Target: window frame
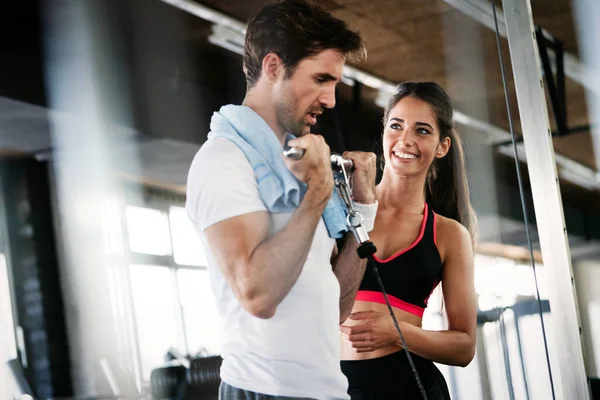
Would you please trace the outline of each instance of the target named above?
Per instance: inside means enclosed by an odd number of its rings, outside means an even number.
[[[126,251],[129,255],[128,272],[127,276],[128,282],[127,299],[134,322],[135,352],[138,379],[141,384],[147,383],[143,375],[142,362],[139,335],[137,323],[137,315],[134,304],[130,271],[131,265],[139,265],[151,267],[166,267],[169,271],[170,280],[168,284],[172,286],[176,297],[176,317],[177,325],[176,329],[177,347],[184,350],[185,355],[189,355],[188,334],[186,328],[183,305],[181,299],[181,291],[177,276],[179,270],[208,271],[207,265],[191,265],[179,264],[175,262],[175,252],[170,217],[170,207],[185,207],[185,196],[176,193],[149,187],[141,187],[141,195],[135,195],[135,190],[129,191],[122,211],[123,223],[123,233]],[[168,220],[167,227],[172,252],[168,255],[155,255],[135,252],[131,250],[129,242],[129,228],[126,216],[126,209],[131,206],[155,210],[165,214]]]

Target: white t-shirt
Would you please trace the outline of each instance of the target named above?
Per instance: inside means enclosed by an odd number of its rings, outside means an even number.
[[[186,210],[207,252],[209,277],[219,312],[223,319],[222,355],[221,380],[235,387],[269,395],[326,399],[348,399],[347,391],[348,383],[340,368],[339,317],[340,286],[329,262],[335,242],[329,237],[322,219],[319,223],[306,261],[295,285],[277,308],[274,316],[267,320],[254,317],[241,306],[224,278],[205,237],[204,231],[213,224],[236,216],[267,209],[261,199],[253,169],[243,153],[235,144],[224,138],[212,138],[205,143],[194,158],[188,176]],[[291,213],[270,214],[271,222],[270,235],[274,235],[288,223]]]

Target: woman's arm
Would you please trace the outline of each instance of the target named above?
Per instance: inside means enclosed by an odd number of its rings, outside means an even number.
[[[428,331],[405,323],[400,326],[408,348],[413,352],[433,361],[451,365],[467,366],[474,357],[476,340],[476,299],[474,287],[474,257],[471,238],[466,228],[453,220],[446,220],[444,230],[444,267],[442,281],[445,308],[448,320],[448,331]]]
[[[463,226],[452,220],[445,220],[438,233],[444,242],[444,270],[442,280],[444,297],[449,326],[447,331],[429,331],[407,323],[398,322],[409,350],[431,361],[458,366],[467,366],[474,356],[476,335],[476,303],[474,287],[474,258],[470,235]],[[370,311],[352,314],[349,318],[357,320],[366,320],[362,324],[351,327],[340,328],[357,352],[369,352],[393,343],[401,345],[401,340],[389,314]]]

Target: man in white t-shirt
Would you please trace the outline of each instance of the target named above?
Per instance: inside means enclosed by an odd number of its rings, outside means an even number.
[[[248,23],[243,67],[247,78],[247,93],[242,106],[226,106],[213,116],[210,134],[214,133],[217,117],[221,124],[265,144],[276,137],[278,149],[282,149],[287,133],[297,136],[288,144],[305,150],[305,156],[297,161],[285,159],[281,165],[290,178],[305,183],[306,189],[296,208],[285,212],[275,212],[267,206],[256,163],[241,147],[226,137],[211,135],[196,156],[189,171],[186,210],[206,249],[211,283],[223,325],[220,399],[347,399],[347,381],[340,369],[339,325],[349,314],[366,265],[356,254],[357,244],[352,234],[346,234],[339,252],[322,216],[334,189],[329,148],[321,136],[309,133],[324,108],[333,108],[335,104],[335,86],[340,81],[346,58],[360,59],[365,53],[361,38],[343,22],[313,5],[301,0],[283,0],[266,5]],[[344,156],[354,161],[353,188],[354,200],[364,217],[364,225],[372,228],[377,206],[375,195],[375,154],[348,151]]]

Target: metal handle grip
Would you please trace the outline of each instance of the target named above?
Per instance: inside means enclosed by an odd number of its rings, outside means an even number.
[[[300,148],[294,147],[290,147],[288,148],[283,150],[283,155],[287,158],[297,160],[301,159],[304,155],[305,154],[305,150]]]
[[[341,169],[345,170],[347,174],[351,173],[354,169],[353,163],[352,160],[343,158],[341,155],[334,153],[329,157],[334,171],[341,170]]]

